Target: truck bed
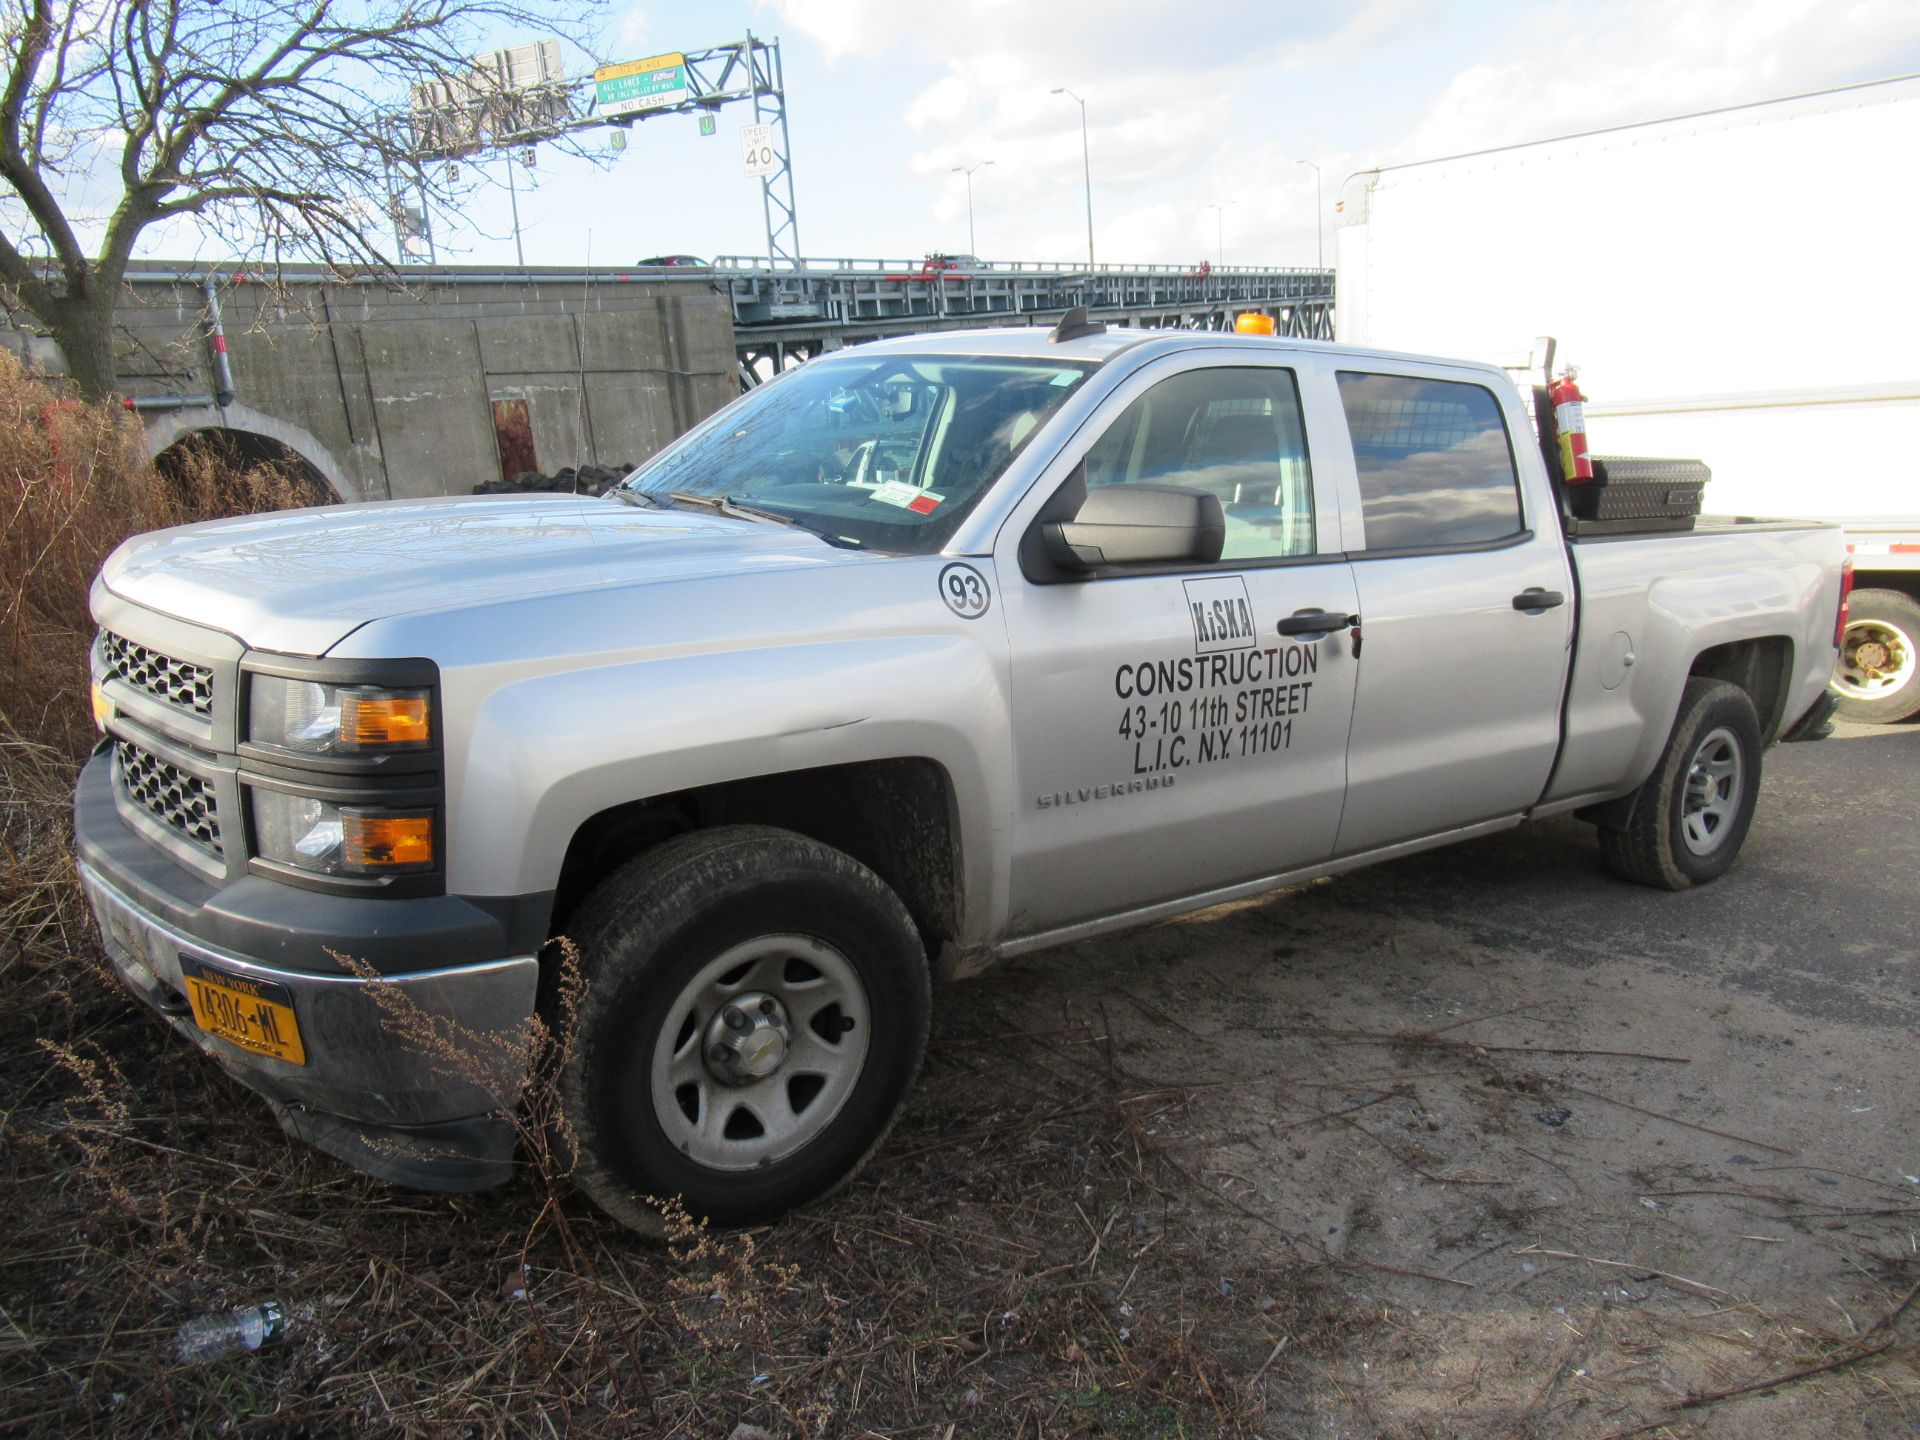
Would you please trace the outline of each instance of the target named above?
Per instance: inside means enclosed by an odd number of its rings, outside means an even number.
[[[1703,516],[1691,530],[1569,538],[1579,590],[1580,620],[1570,683],[1563,752],[1548,797],[1551,803],[1644,779],[1653,768],[1694,658],[1720,645],[1753,637],[1755,617],[1765,616],[1784,647],[1776,713],[1760,715],[1763,732],[1770,736],[1798,719],[1823,691],[1832,665],[1831,633],[1838,600],[1833,527],[1818,522]]]
[[[1755,534],[1765,532],[1827,529],[1827,521],[1735,516],[1710,516],[1702,515],[1685,528],[1655,528],[1660,522],[1634,521],[1585,521],[1568,517],[1563,526],[1570,542],[1579,545],[1635,540],[1657,539],[1674,540],[1709,534]]]

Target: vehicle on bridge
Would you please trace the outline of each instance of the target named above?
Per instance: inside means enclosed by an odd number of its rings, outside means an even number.
[[[965,280],[982,271],[989,271],[994,267],[971,254],[947,254],[935,252],[928,255],[916,270],[897,274],[888,274],[885,278],[894,281],[923,280]]]
[[[1920,228],[1920,189],[1887,182],[1887,157],[1920,154],[1920,76],[1907,77],[1360,173],[1345,184],[1338,230],[1338,339],[1416,349],[1446,345],[1506,354],[1548,314],[1599,400],[1587,406],[1596,443],[1624,453],[1698,455],[1714,472],[1705,502],[1718,513],[1808,516],[1843,525],[1859,585],[1833,683],[1843,718],[1886,724],[1920,713],[1920,495],[1911,458],[1920,421],[1920,381],[1910,343],[1920,324],[1920,288],[1912,283],[1911,239]],[[1524,219],[1543,175],[1554,193],[1593,222],[1557,228],[1550,244]]]
[[[80,869],[114,964],[134,992],[272,1104],[287,1130],[375,1175],[432,1189],[480,1188],[509,1174],[528,1018],[565,1016],[561,935],[577,946],[587,984],[559,1086],[579,1184],[613,1217],[647,1228],[655,1195],[725,1223],[764,1219],[841,1185],[884,1138],[923,1058],[934,978],[1569,811],[1595,823],[1604,860],[1624,878],[1678,890],[1725,874],[1753,824],[1765,746],[1819,731],[1843,606],[1841,533],[1814,523],[1573,518],[1513,382],[1496,366],[1221,332],[1110,330],[1075,311],[1055,327],[949,332],[867,344],[816,359],[747,394],[645,463],[610,495],[425,500],[223,520],[129,540],[96,582],[95,713],[104,735],[75,796]]]

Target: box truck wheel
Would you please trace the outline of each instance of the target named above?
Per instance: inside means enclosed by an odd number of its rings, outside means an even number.
[[[842,852],[791,832],[760,826],[729,826],[687,834],[647,852],[606,879],[586,901],[571,929],[587,979],[572,1050],[559,1078],[564,1138],[573,1151],[575,1182],[610,1216],[642,1232],[659,1229],[651,1198],[681,1197],[691,1214],[730,1224],[765,1220],[828,1193],[854,1175],[890,1129],[924,1054],[930,1017],[930,976],[923,946],[903,903],[871,871]]]
[[[1894,723],[1920,711],[1920,603],[1896,590],[1876,589],[1855,590],[1831,687],[1838,696],[1836,711],[1844,719],[1864,723]]]
[[[1604,857],[1616,876],[1673,891],[1716,879],[1730,868],[1745,840],[1754,812],[1762,768],[1759,721],[1747,692],[1732,684],[1695,676],[1687,680],[1674,726],[1656,769],[1636,794],[1624,829],[1598,831]]]

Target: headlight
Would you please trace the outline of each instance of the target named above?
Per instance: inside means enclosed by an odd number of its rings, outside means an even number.
[[[435,862],[434,822],[431,809],[402,809],[355,805],[338,806],[310,797],[255,788],[252,793],[256,853],[263,858],[321,874],[376,875],[430,870]]]
[[[423,749],[433,744],[429,691],[425,689],[390,689],[360,685],[335,685],[256,673],[252,678],[247,737],[253,742],[308,754],[354,756]]]

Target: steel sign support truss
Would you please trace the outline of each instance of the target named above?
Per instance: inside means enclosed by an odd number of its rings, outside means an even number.
[[[481,144],[449,138],[437,144],[428,138],[465,133],[450,129],[425,128],[414,159],[457,159],[478,149],[508,149],[611,125],[626,128],[635,122],[669,114],[708,114],[736,101],[752,103],[755,124],[768,124],[777,162],[772,173],[762,178],[763,209],[770,265],[798,270],[801,264],[780,42],[757,39],[749,32],[742,41],[684,53],[686,99],[673,104],[617,116],[581,113],[592,109],[596,84],[590,76],[561,86],[543,87],[549,114],[580,115],[577,119],[560,118],[507,133],[496,125]],[[570,108],[556,91],[572,99]]]
[[[756,124],[768,124],[775,153],[775,171],[762,178],[763,213],[770,264],[800,269],[797,217],[784,89],[784,75],[779,40],[761,41],[748,32],[745,40],[699,52],[685,52],[688,101],[649,114],[715,110],[732,101],[751,100]]]
[[[763,207],[769,258],[774,267],[784,264],[797,271],[801,265],[785,100],[783,68],[777,39],[770,46],[754,40],[749,32],[743,47],[752,90],[756,123],[768,124],[775,145],[775,172],[762,178]]]

